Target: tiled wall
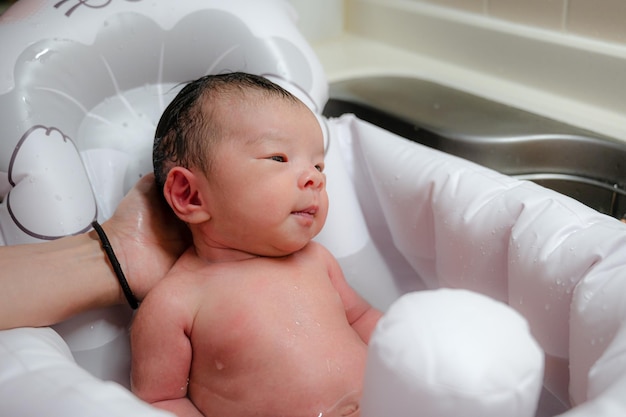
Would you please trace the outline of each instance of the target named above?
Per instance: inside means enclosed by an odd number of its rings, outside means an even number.
[[[416,2],[428,3],[486,16],[493,18],[534,27],[567,33],[614,43],[626,44],[626,0],[412,0]]]

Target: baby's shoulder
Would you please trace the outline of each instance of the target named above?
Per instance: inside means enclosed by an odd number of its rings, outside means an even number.
[[[154,316],[155,318],[166,317],[186,317],[190,315],[189,311],[193,305],[194,292],[189,289],[176,275],[170,272],[165,277],[150,290],[140,305],[138,316]]]

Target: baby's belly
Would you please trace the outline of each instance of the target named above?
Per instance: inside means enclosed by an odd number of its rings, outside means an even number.
[[[301,335],[264,345],[252,352],[250,348],[236,349],[228,354],[208,355],[204,359],[195,358],[190,380],[189,397],[206,417],[220,416],[239,417],[257,416],[262,417],[336,417],[345,416],[358,417],[367,348],[365,344],[352,332],[339,336],[326,335],[324,339],[312,340],[315,331],[301,339]]]

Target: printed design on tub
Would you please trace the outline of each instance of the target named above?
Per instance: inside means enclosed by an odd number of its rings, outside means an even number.
[[[88,0],[76,0],[76,3],[70,7],[68,11],[64,14],[69,17],[70,17],[78,7],[83,6],[94,9],[103,8],[111,4],[113,0],[105,0],[104,3],[94,4]],[[62,0],[54,5],[55,8],[59,8],[65,5],[69,1],[71,5],[71,0]],[[129,2],[139,2],[143,0],[123,0]]]
[[[28,177],[31,185],[16,195],[12,192],[7,195],[5,203],[10,217],[18,228],[28,235],[41,240],[51,240],[59,238],[64,235],[49,234],[42,225],[29,223],[29,216],[21,216],[25,212],[23,204],[19,204],[17,209],[13,210],[12,197],[20,203],[24,201],[33,202],[39,201],[43,202],[56,200],[60,202],[63,200],[63,187],[58,189],[36,186],[36,177],[28,174],[32,167],[38,167],[43,175],[50,173],[63,184],[72,184],[82,193],[85,198],[81,199],[82,212],[91,214],[86,219],[89,224],[77,233],[86,232],[90,227],[89,223],[97,218],[97,211],[96,202],[86,181],[77,182],[71,177],[82,174],[82,164],[77,150],[72,140],[56,128],[37,125],[30,128],[18,142],[11,157],[8,174],[8,180],[11,186],[15,187],[20,179]],[[57,154],[64,158],[56,158]]]
[[[222,8],[183,6],[180,19],[144,14],[139,8],[141,0],[73,1],[66,0],[55,2],[34,2],[15,5],[0,22],[9,24],[47,14],[57,26],[68,25],[70,35],[40,36],[22,49],[9,76],[15,77],[14,88],[5,91],[0,84],[0,122],[18,125],[3,132],[0,145],[0,178],[0,230],[6,244],[55,239],[62,236],[84,232],[98,216],[105,218],[111,214],[112,208],[139,177],[152,171],[151,152],[154,129],[162,111],[184,82],[209,73],[238,70],[264,75],[284,84],[317,111],[313,75],[309,60],[299,46],[282,37],[255,35],[249,23],[226,7]],[[115,202],[104,209],[91,165],[98,165],[103,158],[89,155],[105,150],[119,153],[109,158],[122,162],[112,180],[123,184]],[[43,217],[34,207],[46,210]],[[87,26],[91,32],[82,33]]]

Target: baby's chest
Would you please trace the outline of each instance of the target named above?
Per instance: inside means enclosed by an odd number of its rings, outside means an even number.
[[[203,346],[204,351],[217,355],[222,355],[226,352],[241,352],[253,344],[257,350],[261,346],[271,351],[286,344],[294,345],[316,337],[321,334],[345,326],[347,322],[342,302],[328,276],[320,271],[303,270],[299,268],[284,268],[272,271],[259,268],[255,273],[248,276],[230,277],[230,284],[225,280],[206,287],[205,300],[199,310],[193,327],[195,338],[192,343]]]

